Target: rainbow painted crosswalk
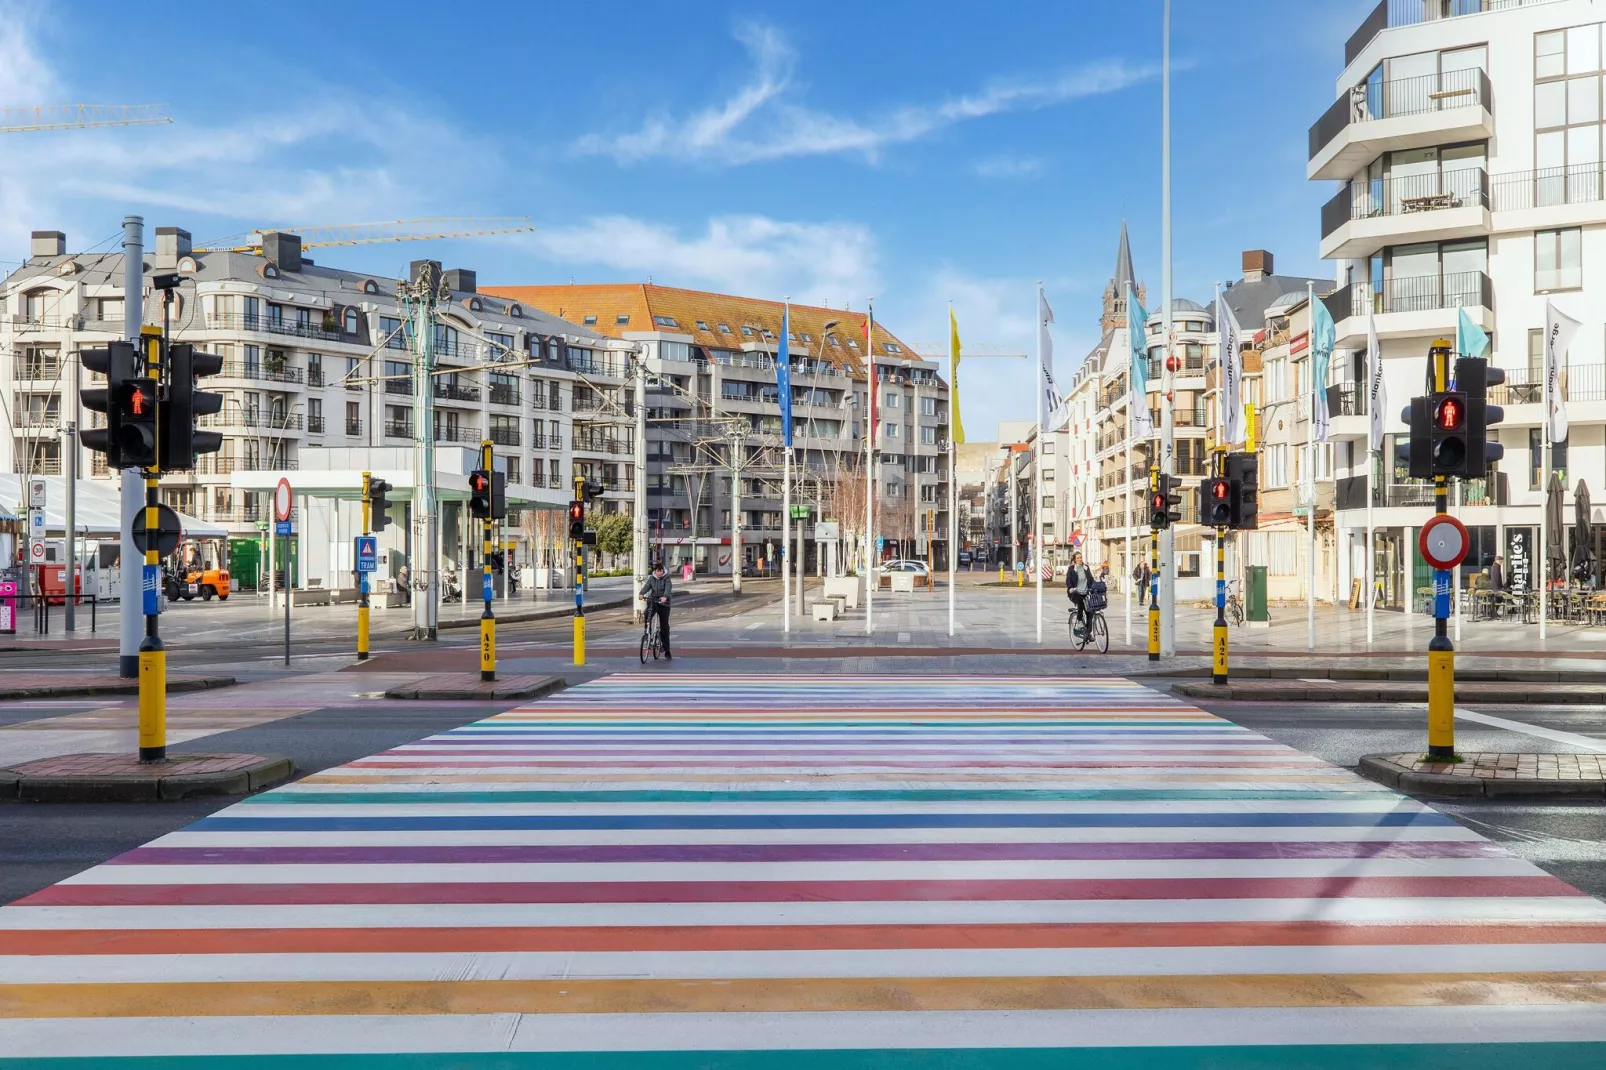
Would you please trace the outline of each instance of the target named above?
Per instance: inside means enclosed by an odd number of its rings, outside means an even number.
[[[1606,906],[1421,804],[1149,689],[1107,677],[629,675],[605,678],[532,705],[348,764],[243,802],[0,910],[0,1067],[419,1068],[978,1070],[997,1068],[1497,1068],[1606,1067]]]

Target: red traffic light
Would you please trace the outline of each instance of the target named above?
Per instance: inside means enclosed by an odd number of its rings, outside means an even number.
[[[470,490],[477,494],[484,494],[488,489],[488,478],[484,473],[476,471],[470,475]]]
[[[584,504],[578,501],[571,501],[569,508],[569,518],[573,521],[582,521],[584,518]]]
[[[130,411],[132,415],[139,416],[145,415],[148,402],[143,390],[136,387],[130,394]]]
[[[1168,505],[1165,494],[1158,492],[1151,496],[1151,504],[1152,508],[1156,513],[1167,511]]]
[[[1227,501],[1230,496],[1230,485],[1228,481],[1224,479],[1216,479],[1211,484],[1210,492],[1213,500],[1218,501]]]
[[[1460,430],[1465,420],[1465,406],[1459,397],[1449,396],[1441,400],[1434,414],[1434,421],[1438,429],[1446,431]]]

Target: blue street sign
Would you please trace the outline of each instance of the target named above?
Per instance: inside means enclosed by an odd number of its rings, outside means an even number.
[[[289,536],[293,534],[292,525],[292,521],[286,520],[276,520],[274,523],[274,534],[277,536]]]
[[[876,541],[877,545],[877,552],[884,550],[885,540],[883,537],[878,537]]]
[[[377,537],[370,535],[356,536],[356,545],[355,556],[357,572],[365,574],[377,572]]]
[[[493,579],[491,574],[487,573],[482,573],[482,600],[488,601],[493,598]]]
[[[1451,597],[1451,573],[1447,570],[1434,570],[1434,615],[1436,619],[1448,619],[1450,615]]]
[[[160,595],[160,571],[159,566],[148,564],[143,565],[142,579],[143,613],[147,616],[154,616],[159,614],[161,606]]]

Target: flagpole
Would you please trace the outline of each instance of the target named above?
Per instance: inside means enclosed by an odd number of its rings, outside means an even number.
[[[1033,480],[1034,552],[1032,558],[1035,574],[1036,640],[1040,645],[1043,640],[1043,596],[1042,573],[1044,558],[1041,497],[1042,473],[1045,445],[1044,394],[1047,386],[1043,364],[1042,339],[1047,327],[1043,321],[1044,285],[1040,280],[1037,287],[1039,327],[1037,339],[1037,399],[1036,406],[1037,440]]]
[[[952,301],[949,301],[951,336],[950,385],[948,404],[949,425],[948,448],[949,453],[950,513],[948,558],[949,572],[948,611],[948,636],[954,637],[956,629],[956,562],[958,542],[957,503],[957,435],[958,431],[956,398],[958,389],[957,378],[959,357],[958,346],[951,343],[957,335]]]
[[[1130,646],[1132,639],[1132,594],[1136,581],[1133,575],[1132,544],[1133,517],[1131,500],[1133,421],[1132,378],[1132,356],[1134,345],[1130,335],[1132,290],[1130,280],[1126,281],[1127,333],[1128,337],[1126,359],[1128,368],[1126,397],[1126,460],[1124,469],[1126,550],[1124,566],[1126,573],[1124,585],[1125,591],[1125,641]]]
[[[1551,479],[1551,437],[1554,423],[1551,408],[1551,364],[1556,358],[1554,352],[1554,330],[1549,322],[1551,317],[1547,314],[1543,375],[1544,379],[1542,413],[1542,468],[1540,476],[1541,502],[1540,529],[1540,576],[1539,635],[1541,640],[1547,639],[1548,631],[1548,492]]]
[[[792,559],[793,555],[790,550],[791,478],[791,444],[789,423],[783,430],[783,525],[780,557],[783,592],[783,633],[789,633],[791,612],[790,582]],[[789,296],[784,303],[780,350],[785,352],[789,335]],[[786,412],[790,407],[790,382],[789,373],[783,377],[778,368],[778,383],[785,383],[786,396],[779,399]]]
[[[1368,428],[1369,443],[1366,484],[1366,558],[1365,581],[1367,640],[1369,647],[1374,641],[1375,595],[1376,586],[1375,567],[1374,482],[1379,456],[1379,444],[1371,430],[1372,422],[1381,422],[1382,414],[1372,411],[1379,403],[1376,382],[1381,373],[1381,348],[1376,346],[1370,303],[1372,299],[1368,287],[1369,317],[1367,372]]]
[[[1172,273],[1171,97],[1170,54],[1171,0],[1165,0],[1163,11],[1162,116],[1162,241],[1164,353],[1163,370],[1161,448],[1161,471],[1168,476],[1175,476],[1172,355],[1174,355]],[[1160,550],[1159,588],[1160,620],[1160,655],[1167,658],[1175,656],[1175,530],[1168,524],[1159,532]]]
[[[876,430],[876,392],[878,388],[873,349],[873,301],[868,303],[868,317],[866,323],[866,354],[868,378],[867,397],[866,476],[866,534],[865,538],[866,576],[866,635],[873,635],[873,602],[877,578],[875,569],[874,512],[873,508],[875,477],[874,447]]]
[[[1309,384],[1309,418],[1307,422],[1308,435],[1306,461],[1307,516],[1307,649],[1314,652],[1316,646],[1315,633],[1315,484],[1314,476],[1316,453],[1316,335],[1314,283],[1307,282],[1307,307],[1309,323],[1307,335],[1307,362]]]

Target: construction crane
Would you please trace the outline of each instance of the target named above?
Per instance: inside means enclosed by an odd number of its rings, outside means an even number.
[[[498,235],[535,231],[529,217],[434,217],[428,218],[362,223],[262,228],[213,240],[205,246],[196,248],[195,252],[255,252],[260,250],[264,234],[277,232],[300,235],[303,249]]]
[[[18,133],[171,123],[172,119],[165,114],[166,104],[108,105],[79,103],[75,104],[8,107],[0,108],[0,133]]]

